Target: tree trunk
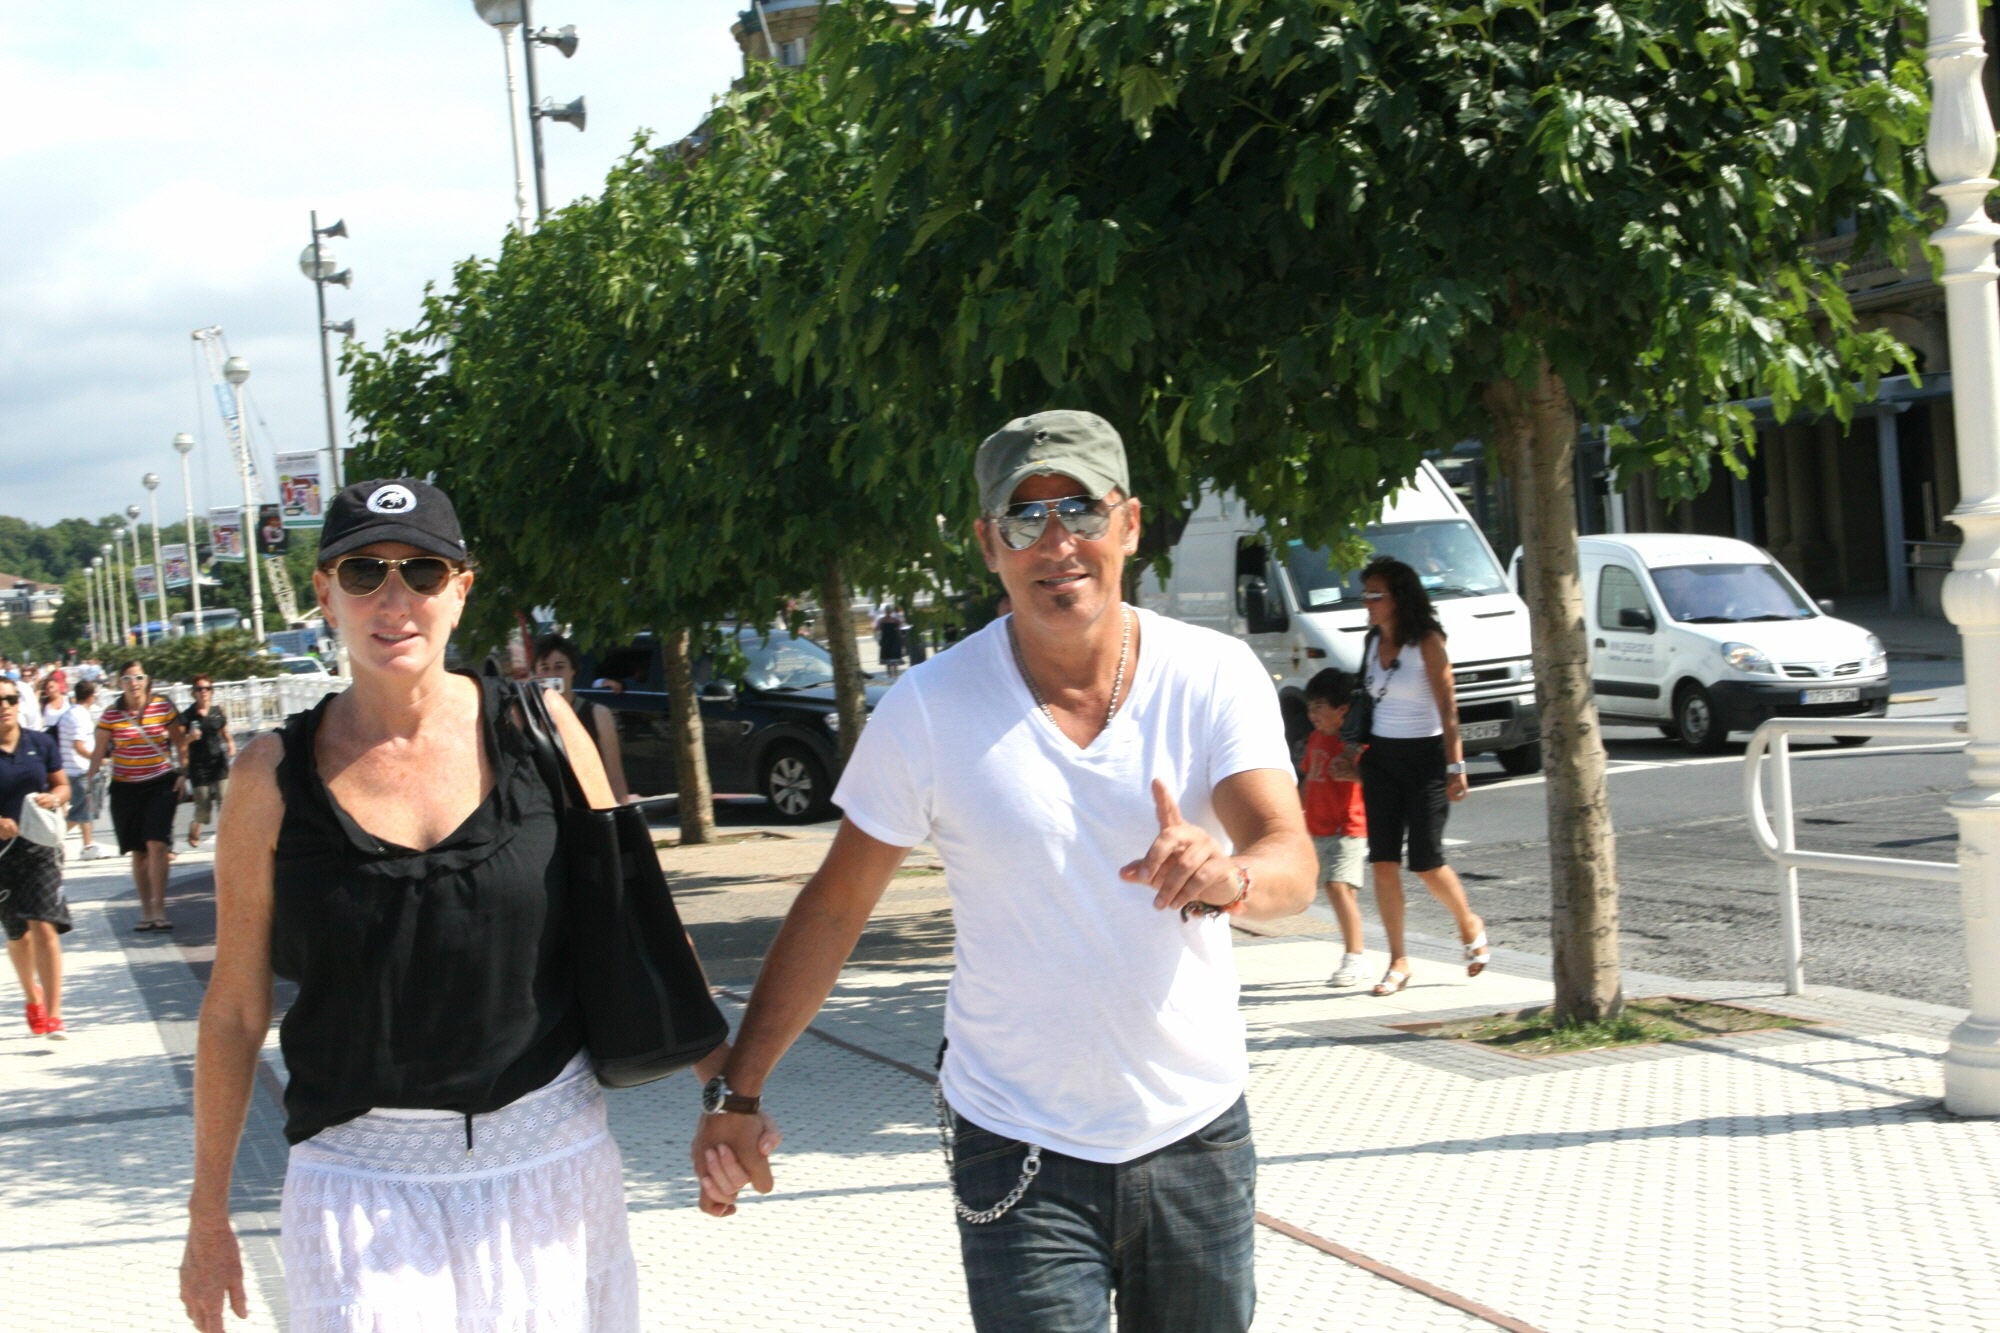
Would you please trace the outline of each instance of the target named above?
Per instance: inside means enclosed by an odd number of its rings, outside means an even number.
[[[866,722],[867,712],[865,682],[854,632],[849,585],[842,560],[837,556],[829,556],[823,566],[819,595],[826,627],[827,645],[833,663],[836,703],[839,719],[839,742],[843,762],[850,756]]]
[[[1494,422],[1494,442],[1513,488],[1523,549],[1523,588],[1530,613],[1545,771],[1549,841],[1555,1018],[1561,1024],[1614,1018],[1624,1006],[1620,972],[1615,844],[1606,785],[1606,755],[1594,700],[1579,570],[1574,464],[1578,424],[1572,400],[1544,356],[1530,391],[1510,380],[1488,384],[1481,394]]]
[[[674,740],[680,837],[683,845],[710,843],[716,838],[712,791],[705,750],[704,730],[698,701],[692,679],[689,630],[679,630],[664,635],[662,643],[670,719]]]

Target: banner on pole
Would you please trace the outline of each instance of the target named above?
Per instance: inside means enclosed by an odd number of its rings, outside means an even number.
[[[132,572],[137,596],[143,600],[157,598],[159,594],[153,564],[137,565]]]
[[[260,506],[256,535],[257,548],[260,554],[266,556],[282,556],[289,550],[289,540],[280,505],[267,503]]]
[[[283,526],[288,529],[321,527],[323,520],[322,469],[321,455],[316,451],[276,454],[275,461]]]
[[[162,552],[162,561],[165,573],[165,586],[170,590],[188,586],[191,582],[191,567],[187,546],[182,543],[164,545]]]
[[[220,561],[243,562],[245,556],[241,509],[231,508],[211,508],[209,516],[210,531],[213,559]]]

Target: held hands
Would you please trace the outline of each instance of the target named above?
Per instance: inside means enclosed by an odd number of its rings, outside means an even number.
[[[735,1197],[746,1184],[767,1195],[774,1187],[769,1158],[783,1140],[770,1115],[761,1111],[754,1114],[728,1112],[701,1115],[691,1149],[692,1164],[700,1186],[699,1208],[711,1217],[729,1217],[737,1211]]]
[[[1144,858],[1125,865],[1119,873],[1126,882],[1150,884],[1156,891],[1154,906],[1160,910],[1177,910],[1198,901],[1219,906],[1229,904],[1238,897],[1240,882],[1236,864],[1226,857],[1211,835],[1204,829],[1185,820],[1164,783],[1156,778],[1152,785],[1159,830]]]

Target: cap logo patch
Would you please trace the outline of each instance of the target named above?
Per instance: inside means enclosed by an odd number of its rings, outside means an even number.
[[[370,495],[366,502],[366,507],[369,511],[380,514],[399,514],[408,512],[416,507],[416,498],[408,488],[399,484],[391,484],[378,489]]]

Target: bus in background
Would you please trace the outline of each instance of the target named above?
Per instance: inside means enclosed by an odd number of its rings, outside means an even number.
[[[244,622],[241,613],[233,608],[205,608],[200,614],[202,634],[239,627]],[[170,618],[169,637],[179,638],[194,632],[195,615],[192,611],[175,612]]]

